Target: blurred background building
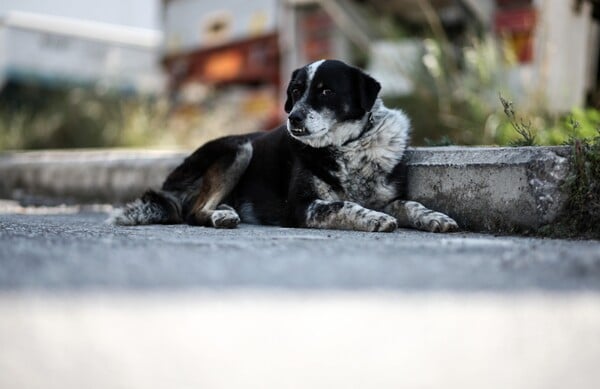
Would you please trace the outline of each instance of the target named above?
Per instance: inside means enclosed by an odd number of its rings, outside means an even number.
[[[126,91],[159,92],[162,74],[159,64],[161,54],[162,34],[160,30],[160,9],[155,2],[143,0],[109,0],[98,3],[84,1],[76,2],[61,0],[44,1],[20,0],[3,0],[0,4],[0,85],[13,81],[35,81],[57,85],[73,83],[101,83]]]
[[[599,34],[600,0],[368,0],[108,0],[103,2],[56,0],[4,0],[0,7],[0,147],[43,147],[44,142],[19,142],[17,132],[39,137],[41,132],[58,133],[65,146],[124,145],[177,144],[193,148],[195,142],[224,133],[273,128],[284,119],[282,107],[285,86],[292,69],[322,58],[338,58],[369,70],[384,86],[382,94],[388,104],[403,107],[413,118],[416,144],[445,137],[459,143],[507,143],[509,137],[500,112],[499,93],[511,98],[520,109],[531,115],[546,132],[539,137],[543,143],[558,143],[567,135],[553,132],[553,126],[574,110],[600,106]],[[69,126],[79,123],[94,112],[89,122],[101,122],[88,139],[69,144]],[[53,110],[64,113],[54,123],[39,116]],[[48,108],[48,100],[66,100],[65,105]],[[117,119],[103,120],[115,110],[119,112]],[[594,127],[595,114],[584,116]],[[45,142],[48,147],[60,147],[59,142]],[[26,110],[28,104],[37,107],[33,113]]]

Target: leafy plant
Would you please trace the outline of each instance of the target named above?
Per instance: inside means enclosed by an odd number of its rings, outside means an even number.
[[[495,144],[517,146],[548,145],[559,145],[572,144],[575,139],[590,139],[594,138],[597,130],[600,126],[600,111],[593,108],[575,108],[563,115],[552,114],[540,109],[517,115],[512,102],[500,95],[500,100],[506,118],[498,126],[495,133]],[[527,120],[522,119],[527,116]]]

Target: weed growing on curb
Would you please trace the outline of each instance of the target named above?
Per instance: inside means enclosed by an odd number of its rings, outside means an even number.
[[[600,127],[597,128],[597,135],[589,138],[580,138],[575,135],[582,126],[571,114],[565,122],[566,126],[573,134],[565,144],[572,145],[571,161],[572,171],[565,181],[563,189],[568,195],[564,211],[556,222],[542,227],[534,234],[548,237],[563,238],[585,238],[600,239]],[[499,97],[506,115],[515,131],[520,135],[521,139],[511,142],[511,146],[536,146],[535,135],[531,127],[531,121],[526,123],[521,119],[517,119],[512,102],[507,100],[500,93]]]
[[[567,178],[563,188],[569,195],[562,215],[557,222],[541,228],[539,232],[542,236],[565,238],[563,237],[600,239],[600,126],[595,137],[586,139],[571,138],[569,142],[572,146],[571,162],[572,172]],[[579,123],[571,117],[568,124],[575,130],[579,127]]]
[[[569,194],[564,216],[559,221],[566,229],[566,233],[570,236],[579,236],[600,239],[600,127],[597,136],[591,139],[574,139],[573,144],[573,151],[572,155],[573,173],[568,178],[565,184]]]
[[[504,109],[504,112],[512,126],[519,135],[521,135],[521,139],[515,140],[510,142],[510,146],[516,147],[521,146],[533,146],[537,144],[535,140],[536,136],[532,130],[532,125],[531,121],[525,123],[522,119],[518,120],[514,110],[512,101],[508,101],[499,93],[499,98]]]

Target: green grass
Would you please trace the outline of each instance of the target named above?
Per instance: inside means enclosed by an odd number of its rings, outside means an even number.
[[[600,111],[593,108],[575,108],[564,114],[551,114],[542,110],[536,110],[532,112],[516,113],[514,107],[513,102],[499,95],[500,102],[504,110],[505,120],[500,123],[496,136],[499,145],[524,146],[547,145],[563,145],[572,144],[575,139],[587,140],[594,139],[600,126]],[[527,120],[522,118],[527,116]]]

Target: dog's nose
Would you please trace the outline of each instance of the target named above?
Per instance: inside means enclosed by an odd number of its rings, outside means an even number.
[[[304,122],[306,118],[303,112],[301,111],[296,111],[291,113],[288,117],[288,119],[292,127],[296,128],[300,128],[303,127]]]

